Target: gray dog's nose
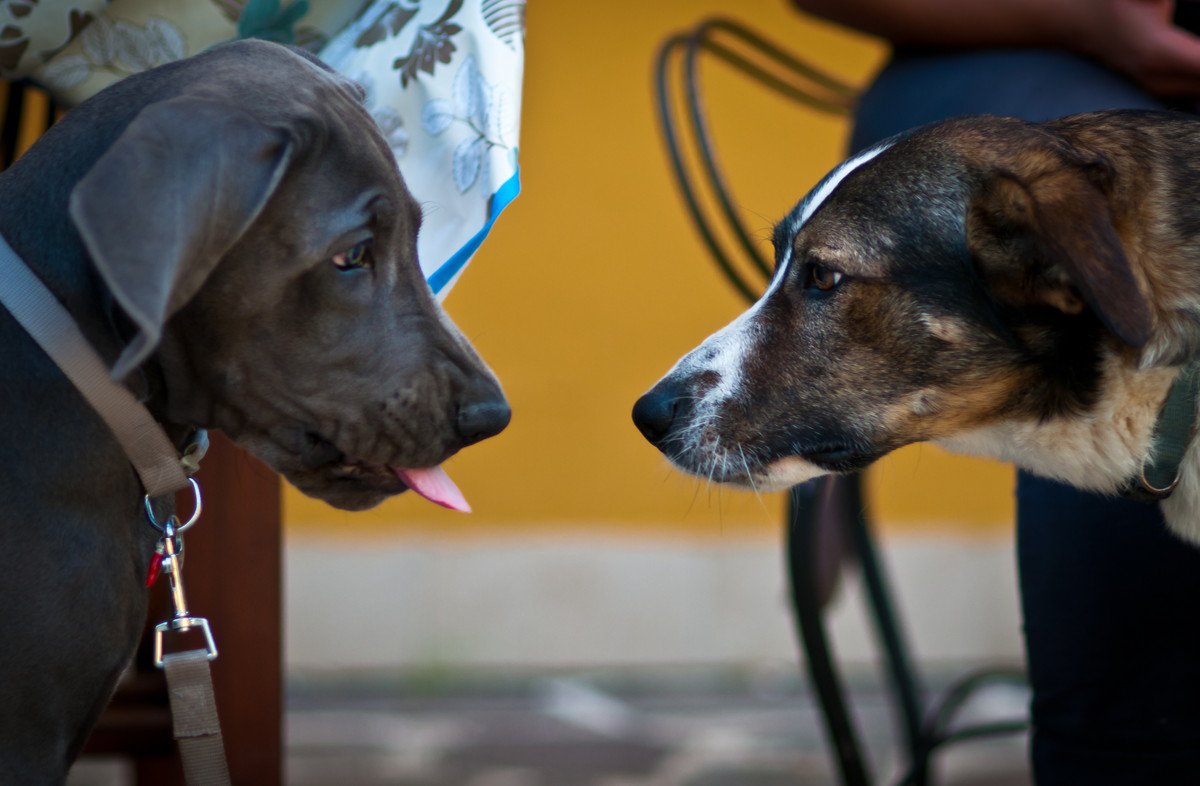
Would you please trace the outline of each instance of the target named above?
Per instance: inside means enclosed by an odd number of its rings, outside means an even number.
[[[511,408],[502,395],[493,394],[495,397],[463,404],[459,410],[456,424],[458,432],[466,446],[499,434],[511,421]]]

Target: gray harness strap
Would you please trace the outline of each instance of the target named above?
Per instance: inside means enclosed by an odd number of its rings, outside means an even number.
[[[128,389],[112,379],[109,370],[63,306],[0,236],[0,302],[37,342],[106,423],[137,472],[148,497],[172,494],[190,484],[181,457],[160,425]],[[229,786],[230,780],[217,716],[207,650],[202,649],[172,654],[164,658],[175,736],[179,746],[187,782],[192,786]]]
[[[63,372],[105,422],[125,452],[140,478],[147,495],[154,497],[176,492],[189,485],[177,451],[157,421],[126,387],[112,380],[107,366],[88,342],[64,307],[0,236],[0,301]]]

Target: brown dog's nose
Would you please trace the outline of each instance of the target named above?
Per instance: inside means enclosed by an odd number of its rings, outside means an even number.
[[[682,408],[682,402],[686,401],[673,386],[661,383],[641,397],[635,404],[632,413],[634,423],[649,442],[659,447],[669,434]]]
[[[481,396],[475,400],[463,403],[459,409],[456,422],[456,428],[465,445],[470,445],[499,434],[507,426],[511,419],[511,408],[501,392],[493,389],[486,397]]]

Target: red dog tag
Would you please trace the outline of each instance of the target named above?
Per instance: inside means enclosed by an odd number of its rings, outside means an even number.
[[[145,584],[147,588],[152,587],[160,574],[162,564],[165,554],[155,552],[151,559],[149,565],[148,573]]]

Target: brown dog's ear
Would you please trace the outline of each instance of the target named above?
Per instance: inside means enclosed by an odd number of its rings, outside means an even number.
[[[119,380],[145,360],[159,342],[166,320],[193,296],[221,258],[253,222],[280,181],[291,155],[291,145],[283,131],[266,127],[242,110],[211,101],[183,97],[150,105],[139,114],[71,192],[68,210],[94,264],[113,296],[139,330],[111,371]]]
[[[1008,302],[1038,302],[1071,314],[1090,307],[1108,329],[1126,344],[1139,349],[1148,341],[1154,323],[1150,305],[1140,290],[1115,228],[1107,197],[1081,168],[1061,167],[1027,182],[1008,172],[996,172],[974,198],[968,216],[968,244],[994,294]]]

